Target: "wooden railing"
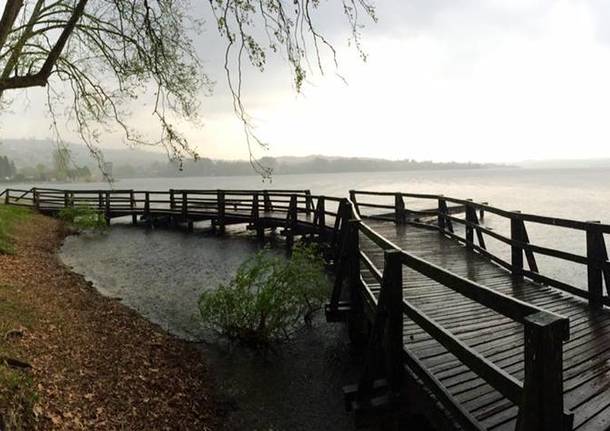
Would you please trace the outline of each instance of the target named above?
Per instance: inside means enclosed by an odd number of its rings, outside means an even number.
[[[486,203],[479,203],[468,200],[429,194],[369,192],[365,191],[351,191],[351,196],[357,199],[355,206],[357,213],[361,208],[383,208],[392,210],[392,219],[397,223],[406,223],[439,230],[443,234],[455,239],[509,271],[516,277],[526,277],[537,282],[551,286],[588,300],[592,308],[600,308],[604,305],[610,305],[610,264],[603,234],[610,234],[610,225],[597,222],[588,222],[523,213],[516,211],[508,211],[491,206]],[[583,232],[586,243],[586,255],[569,252],[533,244],[529,238],[526,223],[565,228]],[[536,258],[537,254],[583,265],[587,267],[587,291],[548,274],[541,274]],[[494,231],[482,224],[481,219],[484,213],[491,213],[510,222],[510,236]],[[486,236],[510,246],[510,262],[490,251],[485,242]],[[423,211],[405,208],[404,198],[411,198],[434,202],[436,207]],[[394,205],[374,204],[360,202],[362,196],[378,196],[393,197],[395,201]],[[464,226],[464,235],[460,235],[454,227],[455,223]],[[434,223],[422,223],[421,218],[435,218]],[[462,209],[465,214],[464,219],[453,215]],[[604,281],[607,290],[604,294]],[[379,216],[370,216],[372,220]]]
[[[354,410],[363,411],[381,402],[374,399],[382,386],[387,386],[389,397],[398,397],[404,381],[404,368],[406,364],[429,387],[466,429],[483,429],[474,417],[459,404],[440,382],[404,344],[403,323],[406,315],[471,370],[477,374],[504,396],[519,407],[517,430],[571,430],[573,415],[564,412],[562,367],[563,363],[562,343],[569,338],[569,319],[488,288],[406,252],[380,235],[363,221],[353,203],[348,200],[340,214],[340,254],[336,279],[331,300],[326,309],[329,320],[353,320],[355,316],[369,316],[372,328],[368,337],[364,371],[358,384],[346,389],[346,401]],[[525,372],[524,381],[520,381],[461,341],[433,319],[403,297],[403,267],[409,268],[442,285],[523,325],[525,348],[524,354]],[[384,268],[378,268],[359,245],[360,238],[367,238],[384,252]],[[369,273],[381,288],[375,288],[365,281],[362,272]],[[383,380],[378,380],[380,355],[383,359]],[[350,292],[341,292],[346,287]],[[339,300],[348,297],[349,301]]]
[[[6,189],[0,194],[6,204],[31,207],[45,213],[56,213],[67,207],[86,207],[97,211],[104,216],[107,222],[116,217],[131,216],[133,223],[137,223],[139,216],[146,222],[152,222],[153,217],[164,216],[170,217],[173,222],[184,223],[191,230],[194,221],[208,219],[212,220],[213,226],[223,232],[227,224],[248,222],[253,224],[260,236],[266,227],[260,220],[271,218],[286,218],[287,232],[292,232],[299,221],[299,213],[311,218],[311,225],[326,238],[334,226],[326,223],[336,218],[337,208],[341,199],[332,197],[312,195],[309,190],[210,190],[172,189],[164,191],[146,190],[63,190],[48,188],[33,188],[28,190],[14,189]]]

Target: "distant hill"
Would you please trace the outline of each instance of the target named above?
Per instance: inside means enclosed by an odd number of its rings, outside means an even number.
[[[571,169],[579,168],[577,169],[596,168],[610,168],[610,158],[602,158],[598,159],[566,159],[544,160],[527,160],[515,163],[517,165],[526,168],[549,169]]]
[[[169,161],[164,153],[149,151],[142,149],[126,149],[104,149],[104,159],[113,164],[113,176],[117,178],[146,177],[209,176],[254,175],[250,162],[242,160],[216,160],[204,158],[197,161],[185,160],[182,172],[176,164]],[[300,157],[291,156],[275,157],[267,157],[260,159],[263,165],[272,168],[274,174],[336,173],[347,172],[400,171],[442,169],[479,169],[505,166],[493,164],[419,161],[411,159],[394,160],[348,157],[331,157],[319,155]],[[3,139],[0,143],[0,155],[6,155],[15,162],[18,169],[35,166],[39,164],[51,165],[52,154],[56,147],[54,142],[47,140]],[[86,146],[75,144],[67,144],[75,164],[79,166],[86,166],[93,170],[97,167]]]
[[[53,151],[56,149],[56,144],[51,140],[2,139],[0,142],[0,155],[7,155],[12,160],[14,160],[18,168],[28,166],[34,166],[39,163],[46,164],[50,164]],[[141,149],[130,149],[126,147],[123,149],[104,149],[104,154],[105,160],[117,164],[129,164],[137,166],[142,166],[147,165],[156,161],[164,163],[167,159],[164,153],[148,151]],[[86,146],[79,144],[68,143],[67,146],[70,150],[73,161],[78,165],[87,166],[94,168],[96,164]]]

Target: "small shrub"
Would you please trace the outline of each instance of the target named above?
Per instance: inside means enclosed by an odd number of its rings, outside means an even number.
[[[92,208],[84,206],[76,206],[72,207],[66,207],[60,210],[58,215],[61,220],[72,225],[80,230],[96,230],[98,231],[106,229],[106,222],[102,214]]]
[[[320,308],[327,295],[328,281],[324,273],[324,263],[316,249],[311,246],[296,246],[289,260],[273,254],[268,250],[263,250],[243,263],[239,268],[235,277],[228,285],[221,284],[217,290],[204,292],[200,297],[199,306],[204,323],[228,338],[255,348],[268,348],[272,342],[287,339],[305,323],[309,322],[312,313]]]

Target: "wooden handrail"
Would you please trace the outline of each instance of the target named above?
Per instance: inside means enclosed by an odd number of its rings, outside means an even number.
[[[571,429],[572,416],[564,412],[562,382],[562,345],[569,337],[569,319],[497,291],[460,276],[405,251],[383,237],[358,218],[356,224],[358,231],[387,253],[398,253],[401,264],[480,304],[524,325],[526,349],[524,356],[526,373],[523,383],[465,344],[404,298],[402,302],[402,312],[436,340],[470,369],[481,377],[519,407],[518,430],[560,430]],[[360,282],[363,286],[362,291],[367,303],[373,304],[373,308],[388,307],[382,304],[388,277],[396,277],[397,271],[388,272],[387,257],[383,275],[365,253],[360,250],[358,259],[381,285],[379,296],[375,295],[361,277]],[[438,381],[418,365],[415,358],[401,342],[401,349],[405,356],[421,373],[420,377],[434,384],[441,398],[453,405],[451,410],[459,413],[461,418],[475,428],[481,427],[472,416],[464,412]],[[370,364],[365,366],[362,379],[358,387],[359,398],[372,388]],[[467,214],[472,230],[468,238],[472,246],[486,252],[482,247],[474,245],[474,230],[477,224],[473,221],[472,206]],[[376,322],[384,316],[375,311],[375,323],[369,344],[375,342],[379,325],[389,325],[384,321]],[[348,200],[352,208],[352,217],[358,216],[353,204]],[[395,357],[391,343],[387,355]],[[549,392],[547,397],[539,395],[542,390]],[[540,342],[545,343],[544,347],[538,347]],[[398,205],[400,200],[394,195]],[[386,314],[391,317],[389,309]]]
[[[436,227],[443,234],[461,242],[467,247],[486,257],[495,263],[510,271],[518,278],[526,277],[537,282],[548,284],[574,295],[588,299],[592,308],[598,308],[610,301],[610,265],[603,235],[610,232],[610,225],[601,223],[549,217],[504,210],[485,203],[478,203],[468,199],[459,199],[441,195],[360,191],[351,191],[350,194],[355,200],[358,195],[386,196],[394,196],[395,206],[376,203],[359,202],[360,207],[382,208],[394,208],[394,213],[381,216],[377,215],[366,216],[371,219],[388,221],[392,219],[404,222],[404,217],[397,217],[401,213],[411,214],[409,210],[404,208],[396,196],[433,200],[437,200],[437,210],[423,211],[437,214]],[[525,222],[578,230],[586,232],[587,256],[530,243]],[[552,276],[540,274],[535,254],[540,254],[587,266],[588,280],[586,291],[568,283],[556,279]],[[477,211],[481,213],[488,212],[509,220],[511,227],[510,237],[491,230],[480,223]],[[485,239],[486,235],[511,247],[511,262],[507,263],[504,259],[487,250]],[[464,206],[466,214],[465,219],[449,215],[448,202]],[[453,223],[464,225],[464,237],[454,230]],[[422,227],[426,226],[413,220],[406,220],[407,223]],[[605,280],[606,294],[602,291]],[[475,234],[478,243],[475,243]]]

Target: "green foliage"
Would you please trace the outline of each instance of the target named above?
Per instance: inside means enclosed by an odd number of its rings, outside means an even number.
[[[13,430],[29,430],[36,429],[36,422],[35,407],[38,397],[31,375],[25,370],[9,367],[3,359],[8,358],[28,361],[21,350],[21,345],[17,340],[7,336],[12,330],[29,331],[35,319],[30,305],[17,295],[12,287],[0,285],[0,412],[0,429]]]
[[[18,223],[26,219],[30,216],[30,211],[24,208],[4,205],[0,205],[0,254],[10,254],[14,253],[12,235],[13,227]]]
[[[105,230],[107,226],[103,215],[94,209],[86,206],[74,206],[72,207],[66,207],[60,210],[59,214],[59,218],[63,221],[71,225],[80,230],[95,230],[100,231]]]
[[[35,391],[31,376],[21,371],[16,370],[12,370],[6,366],[0,364],[0,411],[2,414],[0,417],[0,425],[1,429],[14,430],[25,430],[34,429],[36,421],[34,410],[38,397]]]
[[[311,246],[296,246],[289,260],[273,254],[268,250],[261,251],[240,266],[234,279],[227,285],[221,284],[217,290],[204,292],[200,297],[199,304],[201,315],[206,325],[232,340],[238,341],[255,348],[268,348],[272,342],[284,340],[305,323],[309,322],[311,314],[319,308],[327,296],[328,281],[324,273],[324,263],[317,250]]]

